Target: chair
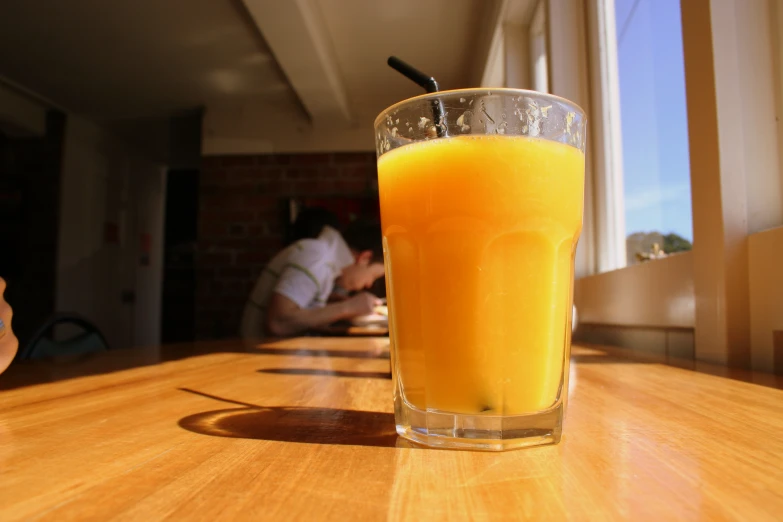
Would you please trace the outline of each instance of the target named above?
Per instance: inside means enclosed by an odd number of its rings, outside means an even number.
[[[98,328],[89,320],[75,313],[57,313],[48,318],[42,327],[38,329],[20,353],[19,358],[23,360],[46,358],[61,355],[76,355],[108,350],[109,346],[105,338]],[[65,340],[53,340],[52,335],[54,326],[61,324],[72,324],[81,328],[82,332]]]

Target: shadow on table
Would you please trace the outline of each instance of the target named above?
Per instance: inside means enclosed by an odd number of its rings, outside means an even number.
[[[390,357],[388,350],[378,352],[363,350],[335,350],[313,349],[288,349],[265,347],[260,347],[252,350],[251,353],[255,354],[266,355],[301,356],[302,357],[331,357],[354,358],[389,359]]]
[[[354,378],[361,378],[382,379],[391,380],[391,372],[353,371],[348,371],[324,369],[288,368],[265,368],[256,371],[260,373],[291,375],[318,376],[343,377]]]
[[[179,389],[183,391],[242,406],[237,408],[208,411],[184,417],[177,423],[181,427],[192,432],[211,436],[305,443],[389,447],[396,447],[397,436],[393,414],[387,413],[321,408],[293,407],[265,407],[223,398],[184,388]]]
[[[45,383],[56,382],[91,375],[98,375],[121,371],[128,369],[155,365],[165,362],[218,353],[235,353],[254,354],[258,353],[253,342],[238,340],[216,340],[218,341],[187,342],[162,346],[155,345],[73,355],[56,356],[48,358],[28,361],[14,361],[0,379],[0,391]]]
[[[646,361],[634,359],[617,357],[607,354],[602,353],[600,354],[575,354],[571,355],[571,362],[581,364],[634,364],[645,363]]]

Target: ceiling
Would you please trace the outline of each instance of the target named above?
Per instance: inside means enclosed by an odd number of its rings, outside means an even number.
[[[374,116],[386,107],[400,100],[423,93],[422,89],[389,68],[385,63],[389,55],[396,55],[437,79],[442,89],[451,89],[471,86],[477,50],[476,45],[488,8],[493,3],[483,0],[412,0],[378,1],[356,0],[316,0],[333,43],[336,61],[349,98],[359,113],[370,113]]]
[[[130,1],[74,0],[62,1],[26,0],[22,2],[0,2],[0,76],[26,88],[69,110],[87,115],[101,121],[155,117],[171,112],[191,108],[229,97],[239,98],[262,97],[273,103],[290,102],[294,95],[264,42],[246,15],[240,2],[225,0],[136,0]]]
[[[531,0],[314,0],[145,0],[123,1],[91,0],[26,0],[22,2],[0,2],[0,79],[16,85],[56,106],[118,128],[134,129],[135,121],[165,121],[171,115],[202,107],[216,120],[222,114],[225,125],[217,132],[244,140],[240,116],[250,128],[261,119],[297,122],[292,139],[301,140],[302,127],[329,120],[337,110],[350,128],[370,126],[375,115],[394,102],[421,93],[421,89],[386,66],[387,56],[395,54],[435,77],[444,89],[476,85],[502,6]],[[272,140],[278,131],[266,121]],[[259,112],[247,112],[252,105]]]

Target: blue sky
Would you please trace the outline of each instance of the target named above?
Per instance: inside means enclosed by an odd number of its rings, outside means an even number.
[[[626,233],[659,231],[663,233],[674,232],[692,241],[692,216],[691,209],[687,120],[680,12],[680,0],[615,0],[619,65],[625,201]]]

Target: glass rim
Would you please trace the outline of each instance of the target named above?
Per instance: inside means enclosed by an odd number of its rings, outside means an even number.
[[[416,101],[421,101],[437,99],[441,96],[446,95],[466,94],[470,95],[484,92],[491,96],[497,92],[501,94],[509,94],[547,99],[559,102],[567,105],[574,109],[581,114],[582,118],[586,118],[586,113],[584,109],[574,102],[566,98],[559,96],[534,90],[502,87],[497,88],[485,87],[476,87],[472,88],[467,88],[444,90],[431,93],[426,93],[402,100],[391,105],[381,111],[374,121],[373,128],[376,128],[384,116],[394,110],[406,104]]]

